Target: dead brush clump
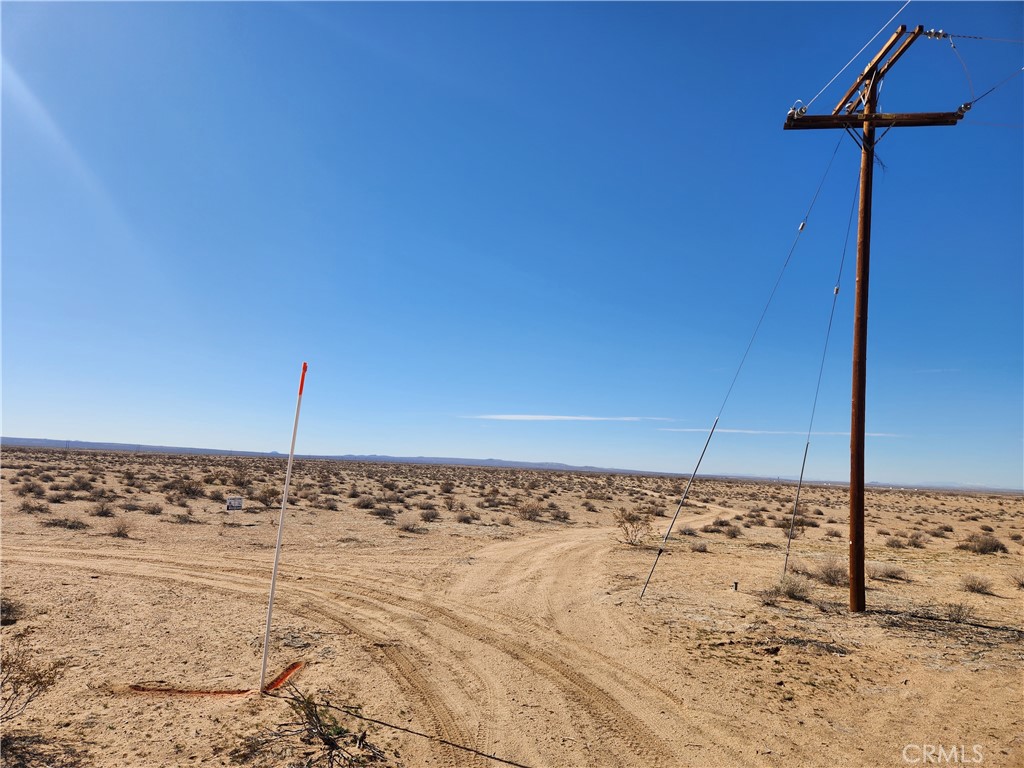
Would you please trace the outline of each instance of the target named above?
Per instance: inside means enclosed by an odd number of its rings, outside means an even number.
[[[975,616],[975,609],[966,603],[960,602],[958,603],[949,603],[944,608],[944,618],[951,622],[958,623],[968,623],[972,622]]]
[[[0,725],[7,736],[8,724],[20,716],[36,698],[50,688],[56,681],[66,665],[63,661],[41,662],[32,657],[21,636],[16,636],[12,639],[5,641],[2,653],[0,653]]]
[[[1009,578],[1010,581],[1017,589],[1024,590],[1024,571],[1019,571],[1010,575]]]
[[[421,510],[419,514],[420,520],[427,523],[437,521],[440,517],[440,512],[431,504],[425,507],[421,505]]]
[[[651,528],[650,516],[640,513],[636,509],[628,510],[624,507],[620,507],[614,514],[613,520],[620,532],[622,542],[631,546],[635,546],[641,543],[646,536],[650,534]]]
[[[997,538],[987,533],[971,533],[962,541],[956,545],[956,549],[970,551],[979,554],[986,554],[1007,553],[1008,549],[1004,543]]]
[[[41,521],[41,525],[48,527],[61,528],[69,530],[84,530],[90,527],[87,523],[76,518],[64,517],[62,518],[53,518]]]
[[[396,520],[396,524],[399,530],[411,533],[418,533],[426,531],[419,527],[416,515],[410,512],[406,512],[398,516]]]
[[[541,517],[545,510],[544,505],[539,501],[532,499],[527,499],[519,504],[516,511],[519,517],[524,520],[531,521],[535,521]]]
[[[961,586],[964,591],[977,594],[988,595],[993,595],[993,584],[991,580],[983,576],[976,574],[965,574],[961,580]]]
[[[96,503],[90,512],[90,515],[97,517],[115,517],[113,506],[109,501],[103,500]]]
[[[129,539],[133,528],[129,522],[125,521],[118,521],[113,527],[108,534],[114,538]]]
[[[849,582],[849,576],[847,566],[837,558],[827,558],[818,568],[815,574],[816,578],[826,584],[832,586],[848,586]]]
[[[788,573],[781,579],[779,583],[761,592],[760,596],[762,604],[769,606],[774,606],[783,598],[804,602],[809,601],[812,591],[812,582],[804,576],[792,573]]]
[[[365,720],[358,705],[334,706],[323,693],[319,700],[302,692],[290,683],[282,692],[269,694],[285,701],[291,713],[290,720],[246,739],[242,745],[228,753],[232,762],[257,766],[301,765],[307,768],[345,768],[357,766],[378,765],[384,768],[397,764],[381,749],[368,740],[367,731],[345,724],[340,717]],[[301,753],[304,757],[300,764],[289,757]]]
[[[805,602],[809,600],[813,589],[811,580],[799,574],[788,574],[780,581],[779,588],[782,595],[792,600]]]
[[[893,564],[885,564],[867,563],[865,570],[868,578],[876,580],[884,580],[911,581],[905,569]]]
[[[38,513],[45,514],[50,512],[49,505],[44,502],[34,501],[30,499],[26,499],[21,501],[18,508],[20,512],[28,514],[36,514]]]

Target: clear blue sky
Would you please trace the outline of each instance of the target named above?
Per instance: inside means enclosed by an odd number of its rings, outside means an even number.
[[[838,154],[719,424],[701,472],[795,476],[799,470],[828,316],[857,180],[859,149],[836,131],[782,131],[786,112],[798,99],[808,103],[876,32],[884,31],[810,108],[826,114],[898,23],[1017,42],[919,39],[883,84],[882,107],[888,111],[950,111],[1013,74],[1024,63],[1022,3],[912,3],[886,26],[903,3],[314,3],[2,3],[2,207],[3,435],[287,452],[301,361],[309,364],[298,452],[484,457],[690,472],[837,143]],[[958,127],[898,128],[881,139],[875,182],[868,395],[867,480],[899,483],[954,482],[1021,488],[1024,462],[1023,76],[984,96]],[[808,459],[810,479],[847,479],[855,245],[851,239]]]

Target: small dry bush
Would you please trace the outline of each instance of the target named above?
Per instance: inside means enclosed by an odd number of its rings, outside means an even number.
[[[978,594],[993,595],[993,584],[991,580],[983,576],[976,574],[967,574],[962,577],[961,582],[962,589],[965,591]]]
[[[383,506],[375,506],[370,512],[370,514],[376,517],[387,520],[392,520],[395,516],[396,513],[394,509],[385,505]]]
[[[422,530],[418,527],[416,515],[410,512],[397,516],[396,524],[399,529],[406,532],[415,533],[419,532]]]
[[[455,513],[455,518],[457,522],[465,524],[469,524],[473,522],[474,518],[473,514],[467,510],[463,509]]]
[[[4,595],[0,594],[0,626],[7,626],[12,625],[24,617],[25,612],[22,603]]]
[[[708,553],[708,547],[706,542],[695,542],[690,547],[691,551],[697,553]]]
[[[1008,553],[1006,545],[997,538],[988,534],[982,533],[970,533],[963,541],[956,545],[957,549],[969,551],[982,554]]]
[[[263,504],[265,508],[269,508],[274,507],[281,503],[281,492],[274,486],[267,485],[262,487],[254,494],[253,498]]]
[[[557,522],[569,522],[571,518],[569,511],[555,505],[550,510],[550,515],[551,519]]]
[[[869,578],[877,580],[891,580],[910,581],[907,573],[904,568],[891,564],[867,564],[866,569],[866,573]]]
[[[130,534],[133,529],[130,523],[126,521],[122,521],[115,524],[110,533],[111,537],[127,539],[130,538]]]
[[[83,530],[89,528],[89,525],[79,519],[66,517],[64,518],[54,518],[41,521],[42,525],[48,527],[64,528],[70,530]]]
[[[849,583],[848,567],[836,558],[829,558],[820,565],[816,575],[820,581],[831,586],[847,586]]]
[[[101,517],[113,517],[115,515],[112,504],[108,501],[104,500],[96,503],[90,513],[92,516]]]
[[[43,502],[39,502],[28,499],[21,501],[18,507],[19,511],[27,514],[46,513],[50,511],[48,503]]]
[[[176,513],[174,514],[170,521],[177,524],[198,524],[201,522],[190,512]]]
[[[1009,578],[1012,584],[1018,589],[1024,590],[1024,571],[1020,571],[1010,575]]]
[[[907,542],[911,547],[918,548],[923,548],[926,546],[928,539],[928,534],[919,531],[911,534],[908,538]]]
[[[800,601],[805,601],[809,600],[812,590],[812,582],[804,576],[793,574],[787,574],[782,580],[779,585],[779,589],[784,596],[790,599]]]
[[[640,513],[635,509],[629,510],[621,506],[615,513],[613,519],[621,534],[621,540],[628,545],[634,546],[639,544],[651,531],[650,516]]]
[[[22,637],[17,637],[5,642],[3,650],[0,654],[0,725],[4,726],[21,715],[36,698],[52,686],[65,666],[64,662],[56,661],[45,663],[35,660],[25,645]]]
[[[357,497],[353,504],[354,507],[358,509],[371,509],[375,507],[377,501],[371,496],[367,496],[364,495]]]
[[[544,505],[540,502],[532,499],[528,499],[519,505],[517,512],[520,518],[529,521],[534,521],[540,518],[545,510]]]
[[[945,616],[947,620],[957,623],[968,623],[972,621],[976,612],[973,607],[965,603],[950,603],[945,606]]]
[[[291,712],[290,720],[246,739],[242,745],[228,753],[232,762],[264,766],[301,766],[305,768],[346,768],[350,766],[378,765],[382,768],[395,765],[384,751],[368,740],[366,731],[346,725],[339,717],[363,718],[359,705],[335,706],[323,695],[319,701],[312,696],[305,694],[293,685],[289,685],[283,692],[270,694],[286,702]],[[301,763],[288,758],[302,753]]]
[[[440,517],[440,513],[431,505],[430,507],[421,509],[419,516],[423,522],[432,522],[438,520]]]

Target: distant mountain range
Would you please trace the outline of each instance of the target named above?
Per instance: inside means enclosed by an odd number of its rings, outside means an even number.
[[[443,465],[622,474],[688,477],[685,473],[658,472],[590,466],[578,466],[553,462],[529,462],[489,458],[483,459],[448,457],[398,457],[383,455],[319,455],[301,454],[295,458],[308,459],[386,463]],[[43,448],[66,450],[85,450],[207,455],[282,458],[283,454],[275,451],[265,452],[135,444],[11,437],[0,437],[0,446]],[[1022,489],[1004,488],[993,488],[977,485],[935,482],[925,483],[895,483],[867,482],[868,486],[942,489],[968,491],[993,491],[1020,494]],[[706,475],[726,479],[796,483],[796,477],[767,477],[752,475]],[[804,480],[810,484],[846,485],[845,481]]]
[[[589,466],[579,466],[549,462],[529,462],[495,459],[479,459],[448,457],[397,457],[382,455],[327,455],[297,454],[295,458],[346,461],[356,461],[384,463],[425,464],[511,468],[564,471],[597,472],[603,473],[672,475],[672,473],[659,473]],[[234,450],[152,445],[11,437],[0,437],[0,446],[43,448],[63,450],[89,450],[158,453],[185,455],[189,454],[206,455],[281,458],[283,454],[275,452],[240,451]]]

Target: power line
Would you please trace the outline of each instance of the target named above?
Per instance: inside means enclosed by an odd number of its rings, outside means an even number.
[[[804,107],[806,109],[829,87],[840,77],[843,73],[887,27],[910,4],[911,0],[907,0],[901,8],[887,21],[882,26],[847,63]]]
[[[798,231],[773,288],[759,318],[720,408],[708,435],[706,441],[663,538],[653,565],[641,592],[640,599],[643,597],[681,511],[707,450],[718,423],[740,374],[793,255],[840,147],[843,137],[840,136],[804,217],[798,227]]]

